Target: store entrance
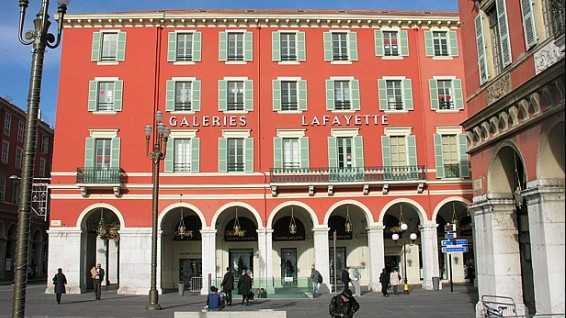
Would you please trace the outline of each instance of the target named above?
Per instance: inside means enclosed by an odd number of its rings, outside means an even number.
[[[242,275],[243,271],[248,271],[248,270],[253,272],[253,249],[231,249],[229,252],[229,258],[230,266],[235,274],[237,279]]]
[[[195,293],[199,292],[202,288],[202,259],[179,259],[179,281],[184,283],[185,289]]]
[[[297,249],[291,248],[282,248],[281,251],[281,267],[282,287],[297,287],[297,264],[298,266],[297,257]]]
[[[333,290],[340,290],[344,288],[341,280],[341,276],[342,270],[346,269],[347,259],[347,252],[345,247],[336,247],[336,264],[334,264],[334,250],[332,247],[330,250],[330,268],[331,284],[334,284],[335,280],[337,287]]]

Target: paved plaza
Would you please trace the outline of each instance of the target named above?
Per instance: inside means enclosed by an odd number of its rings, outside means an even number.
[[[95,301],[92,293],[81,295],[64,295],[63,302],[60,306],[56,304],[54,295],[44,295],[45,285],[40,285],[28,285],[26,316],[31,317],[173,317],[173,313],[177,311],[200,311],[205,301],[203,296],[167,294],[161,296],[160,300],[163,310],[150,313],[143,308],[147,300],[147,296],[129,296],[119,295],[110,291],[104,292],[102,301]],[[356,318],[378,318],[382,317],[393,318],[474,318],[474,294],[465,287],[457,286],[454,293],[450,293],[449,289],[445,289],[439,292],[434,292],[417,289],[410,295],[393,296],[386,298],[376,294],[367,294],[359,298],[361,309]],[[328,318],[328,304],[331,297],[327,296],[314,300],[258,300],[255,304],[248,307],[237,305],[228,309],[233,311],[258,310],[278,310],[287,311],[288,318]],[[0,286],[0,318],[9,317],[12,290],[10,286]]]

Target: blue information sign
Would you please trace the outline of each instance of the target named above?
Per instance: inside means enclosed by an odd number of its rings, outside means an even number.
[[[465,246],[469,245],[469,241],[466,239],[457,239],[455,240],[442,240],[441,242],[441,246],[444,247],[450,245],[461,245]]]
[[[464,253],[468,252],[468,247],[463,245],[447,245],[449,246],[442,247],[442,253]]]

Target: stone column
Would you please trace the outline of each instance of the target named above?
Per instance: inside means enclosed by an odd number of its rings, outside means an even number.
[[[7,246],[7,242],[6,238],[2,237],[0,237],[0,281],[2,281],[6,279],[5,271],[6,267],[6,258]]]
[[[323,278],[323,283],[321,287],[321,293],[326,293],[330,292],[330,286],[333,284],[330,281],[329,251],[329,240],[328,236],[329,228],[326,226],[317,226],[313,229],[314,235],[315,263],[315,268],[319,271]]]
[[[260,275],[260,281],[258,287],[265,288],[269,295],[274,292],[273,269],[273,250],[272,239],[273,229],[258,229],[258,249],[259,253]]]
[[[423,279],[422,288],[429,290],[433,289],[432,277],[439,277],[438,260],[438,253],[437,232],[436,223],[432,222],[428,222],[421,226],[421,245],[422,251],[423,273]]]
[[[377,292],[381,291],[381,284],[379,281],[380,274],[385,267],[384,246],[384,238],[383,234],[384,228],[383,223],[380,222],[368,228],[368,236],[369,258],[369,265],[370,287],[372,291]]]
[[[529,183],[524,195],[527,200],[530,232],[531,247],[537,315],[548,314],[565,314],[565,309],[564,291],[565,287],[564,275],[565,269],[565,195],[564,180],[537,180]]]
[[[87,274],[82,272],[81,253],[84,253],[81,248],[81,230],[73,228],[53,228],[47,232],[49,236],[48,263],[47,284],[46,293],[53,294],[53,285],[50,280],[57,272],[58,268],[62,268],[63,272],[67,279],[66,292],[69,294],[81,294],[81,277]]]
[[[216,278],[216,230],[214,229],[201,229],[202,243],[202,284],[201,295],[207,295],[209,291],[209,283],[212,284]],[[213,282],[209,282],[209,275],[211,276]]]
[[[109,263],[109,267],[107,271],[108,279],[111,285],[119,285],[119,241],[109,240],[108,245],[109,252],[108,253]],[[158,282],[159,280],[159,271],[158,273]]]
[[[152,232],[151,228],[128,228],[120,230],[120,258],[119,262],[120,274],[120,286],[118,290],[118,294],[123,294],[146,295],[149,293],[151,272],[151,238]]]
[[[474,198],[474,203],[468,207],[475,221],[477,260],[478,293],[480,300],[483,295],[494,295],[512,297],[517,307],[517,312],[519,316],[527,314],[523,299],[519,245],[517,241],[518,231],[516,227],[516,220],[514,200],[504,195],[490,194]],[[481,301],[477,303],[476,310],[476,317],[480,318],[482,311]]]

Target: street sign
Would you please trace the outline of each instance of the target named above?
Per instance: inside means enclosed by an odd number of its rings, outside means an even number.
[[[444,247],[450,245],[461,245],[465,246],[469,245],[469,241],[466,239],[457,239],[455,240],[442,240],[441,242],[441,246]]]
[[[457,235],[456,232],[448,232],[445,234],[445,238],[448,240],[452,240],[456,239]]]
[[[459,245],[448,245],[450,246],[442,247],[442,253],[464,253],[468,252],[468,248],[467,246]]]

